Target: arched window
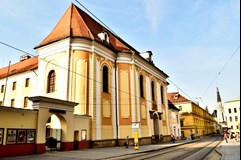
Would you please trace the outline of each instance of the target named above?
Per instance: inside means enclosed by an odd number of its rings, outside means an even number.
[[[108,68],[109,67],[105,66],[103,68],[103,80],[102,78],[103,86],[103,92],[107,93],[110,91],[108,91],[109,77]]]
[[[53,70],[49,72],[48,78],[47,89],[47,93],[53,93],[55,91],[55,87],[56,75],[54,70]]]
[[[152,92],[152,101],[156,102],[155,101],[155,85],[153,80],[151,84]]]
[[[144,98],[144,91],[143,80],[143,76],[141,74],[140,79],[140,97],[143,98]]]

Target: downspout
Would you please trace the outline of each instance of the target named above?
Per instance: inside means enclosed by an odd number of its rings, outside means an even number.
[[[117,96],[117,63],[118,53],[117,53],[115,61],[115,101],[116,115],[116,146],[119,146],[119,138],[118,138],[119,136],[118,131],[119,133],[118,118],[118,108],[117,101],[118,103]]]

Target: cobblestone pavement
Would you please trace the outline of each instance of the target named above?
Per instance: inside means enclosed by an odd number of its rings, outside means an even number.
[[[240,160],[240,142],[231,142],[227,143],[224,141],[222,141],[222,142],[219,146],[217,150],[218,152],[222,154],[222,159],[220,160]]]

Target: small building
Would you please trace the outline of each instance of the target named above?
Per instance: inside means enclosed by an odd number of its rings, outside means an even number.
[[[169,109],[169,113],[170,125],[171,135],[173,135],[177,138],[175,139],[181,139],[181,131],[180,118],[179,111],[180,111],[169,99],[168,103]]]
[[[227,125],[230,130],[230,132],[237,133],[241,134],[240,133],[240,97],[237,98],[226,102],[225,101],[224,108],[227,118]]]

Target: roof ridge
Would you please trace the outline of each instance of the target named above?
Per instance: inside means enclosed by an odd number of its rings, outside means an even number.
[[[85,21],[84,19],[83,22],[85,25],[87,29],[89,34],[90,34],[91,39],[94,39],[94,37],[91,31]],[[77,6],[72,3],[74,8],[76,11],[78,15],[81,19],[83,19],[81,15],[80,14],[79,10],[80,10]],[[93,19],[93,18],[86,13],[86,15],[90,16],[89,17]],[[72,20],[73,16],[72,18],[71,16],[71,22]],[[83,10],[80,11],[85,12]],[[72,25],[72,23],[70,24]],[[72,26],[70,27],[72,28]],[[72,11],[73,13],[73,10]]]
[[[70,19],[71,19],[71,9],[73,5],[73,3],[71,3],[71,4],[68,9],[67,9],[63,15],[52,30],[47,36],[38,46],[34,47],[34,49],[36,49],[45,45],[59,40],[60,39],[61,39],[65,38],[69,36],[71,31],[69,30],[71,29],[65,30],[67,29],[63,30],[66,31],[61,33],[63,35],[59,35],[59,34],[58,30],[62,30],[60,28],[64,26],[59,24],[64,24],[65,25],[67,24],[67,27],[70,28],[71,26],[71,24],[66,22],[67,21],[64,21],[65,23],[63,23],[63,21],[65,17],[67,17],[68,15],[68,18],[67,20]],[[68,12],[70,12],[70,16],[69,18],[68,14]],[[67,35],[66,33],[67,31]],[[57,35],[59,36],[56,36]]]

